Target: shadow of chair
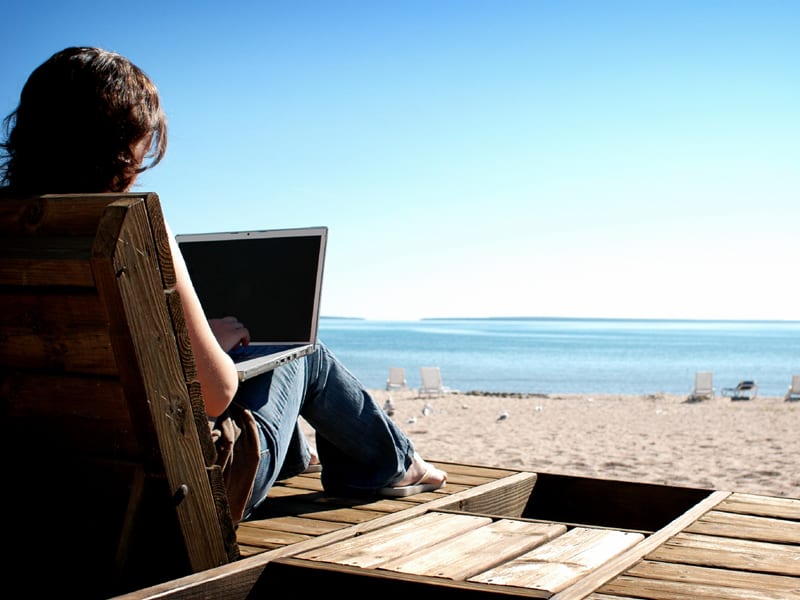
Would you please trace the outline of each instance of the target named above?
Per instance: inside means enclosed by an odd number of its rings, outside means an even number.
[[[407,382],[404,368],[400,367],[390,367],[389,376],[386,382],[386,390],[392,390],[407,389]]]
[[[690,402],[694,402],[713,398],[715,394],[715,390],[713,386],[713,373],[709,371],[698,371],[695,375],[695,380],[694,387],[687,400]]]
[[[785,401],[795,401],[800,400],[800,375],[793,375],[792,377],[791,384],[785,396]]]

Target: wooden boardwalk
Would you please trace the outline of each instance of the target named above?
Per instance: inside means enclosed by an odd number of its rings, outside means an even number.
[[[237,536],[243,558],[237,562],[123,596],[129,600],[145,598],[261,598],[287,585],[299,590],[331,586],[353,593],[436,593],[438,597],[518,597],[607,600],[660,599],[800,599],[800,500],[618,481],[590,479],[450,463],[434,463],[448,470],[448,483],[445,489],[400,499],[348,500],[324,496],[318,474],[301,475],[274,486],[264,514],[239,526]]]

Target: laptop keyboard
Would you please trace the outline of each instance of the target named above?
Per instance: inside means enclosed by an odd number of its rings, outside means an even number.
[[[229,355],[236,361],[241,361],[272,354],[293,348],[298,344],[288,344],[286,345],[274,344],[268,345],[248,345],[235,348],[229,351]]]

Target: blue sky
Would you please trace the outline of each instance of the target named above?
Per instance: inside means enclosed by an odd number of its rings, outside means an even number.
[[[535,316],[679,318],[800,319],[800,303],[796,299],[800,222],[800,1],[526,1],[504,0],[209,2],[50,2],[31,0],[5,8],[0,30],[6,51],[0,59],[0,113],[9,114],[29,73],[54,52],[70,45],[96,45],[120,52],[142,67],[159,86],[170,122],[170,146],[164,162],[141,178],[137,190],[158,192],[173,230],[180,233],[325,225],[331,228],[322,306],[324,314],[384,319],[432,317]]]

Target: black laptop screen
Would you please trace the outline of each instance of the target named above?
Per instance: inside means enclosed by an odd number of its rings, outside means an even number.
[[[235,316],[248,328],[253,342],[275,342],[286,343],[311,341],[315,326],[315,293],[320,266],[322,237],[313,235],[299,235],[282,237],[258,238],[243,238],[207,241],[180,241],[180,248],[187,264],[190,276],[208,318]]]

